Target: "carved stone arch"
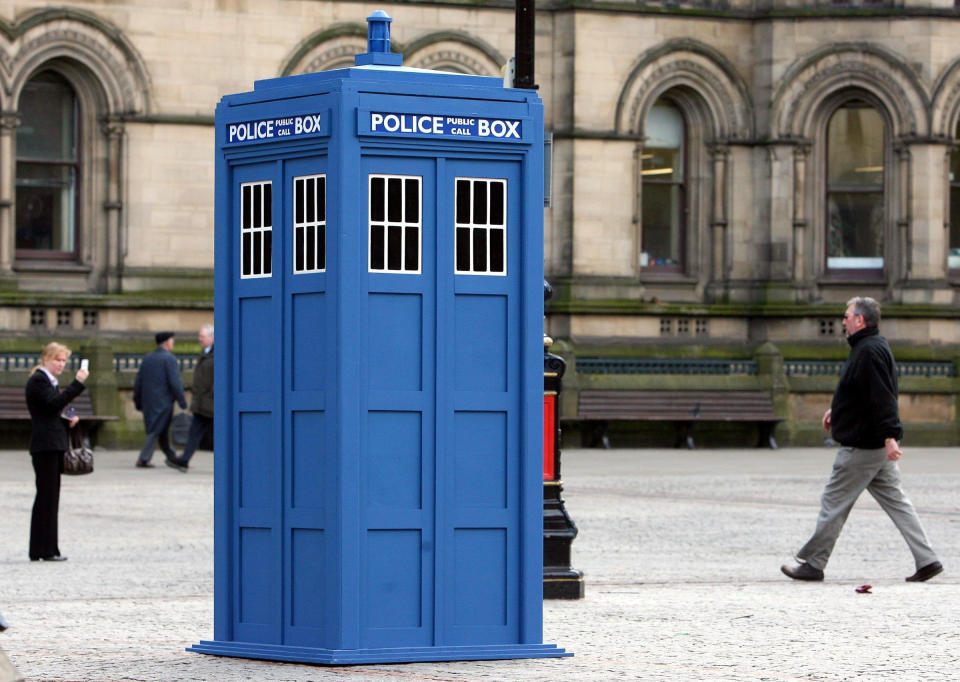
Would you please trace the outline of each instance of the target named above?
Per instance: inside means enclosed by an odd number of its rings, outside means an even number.
[[[949,139],[955,139],[957,130],[960,125],[960,57],[948,66],[937,80],[931,99],[931,136]]]
[[[858,89],[870,94],[889,115],[892,135],[895,139],[903,136],[928,134],[928,96],[920,79],[898,56],[874,45],[854,43],[843,43],[823,48],[797,60],[785,73],[772,101],[772,137],[784,139],[810,139],[814,137],[818,122],[818,114],[824,102],[840,91]]]
[[[280,76],[314,72],[355,66],[354,56],[367,51],[367,28],[365,24],[339,24],[312,34],[303,40],[285,59],[280,68]],[[398,51],[394,42],[393,51]]]
[[[616,109],[614,125],[618,134],[639,135],[647,113],[655,100],[663,93],[673,89],[697,93],[702,100],[710,118],[710,137],[719,140],[750,139],[753,135],[753,107],[748,90],[732,64],[723,55],[706,45],[690,39],[679,39],[666,42],[642,54],[633,67],[622,88]]]
[[[23,86],[35,73],[52,63],[60,64],[67,70],[76,69],[75,75],[87,73],[91,80],[83,82],[96,83],[100,98],[100,115],[109,118],[149,114],[151,109],[150,82],[145,62],[122,33],[98,17],[72,9],[50,9],[32,13],[12,26],[6,26],[0,33],[0,52],[6,59],[7,81],[4,85],[12,106],[17,101]]]
[[[506,60],[496,49],[483,41],[464,33],[451,31],[428,34],[403,46],[402,51],[405,56],[405,64],[412,67],[476,75],[498,76]]]

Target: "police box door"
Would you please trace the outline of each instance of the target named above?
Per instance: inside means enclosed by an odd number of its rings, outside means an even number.
[[[519,164],[493,161],[367,157],[361,167],[367,191],[367,290],[366,313],[364,417],[360,463],[362,484],[361,595],[361,646],[439,645],[518,642],[519,536],[519,295],[520,231]]]

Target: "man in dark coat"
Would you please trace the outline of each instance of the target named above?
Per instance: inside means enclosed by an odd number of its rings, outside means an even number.
[[[169,442],[169,428],[173,413],[173,405],[174,399],[184,410],[187,405],[179,373],[177,362],[171,351],[174,344],[174,332],[160,332],[155,335],[157,346],[156,350],[144,357],[137,375],[134,386],[134,403],[137,410],[142,411],[147,435],[146,440],[135,466],[142,468],[154,466],[150,461],[158,442],[168,461],[177,461],[177,456]]]
[[[200,444],[212,429],[213,422],[214,356],[214,327],[208,324],[202,327],[198,333],[198,340],[203,350],[203,354],[195,365],[190,409],[193,415],[185,447],[181,458],[175,462],[168,459],[167,465],[186,473],[191,458]]]
[[[843,327],[851,350],[843,373],[838,383],[831,406],[823,416],[822,425],[841,446],[836,458],[831,476],[822,495],[820,512],[814,533],[797,554],[798,565],[782,565],[782,573],[796,580],[821,581],[824,577],[824,569],[849,513],[860,494],[866,489],[890,517],[906,541],[915,561],[916,572],[905,579],[910,582],[923,582],[940,573],[943,569],[926,536],[914,507],[902,490],[898,461],[902,455],[900,444],[903,433],[898,411],[897,369],[892,352],[885,338],[879,334],[880,307],[873,298],[858,297],[850,300],[843,318]]]

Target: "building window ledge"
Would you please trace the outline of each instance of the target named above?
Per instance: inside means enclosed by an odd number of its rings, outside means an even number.
[[[86,274],[92,271],[92,266],[75,262],[41,261],[36,261],[16,260],[13,265],[14,272],[35,273],[46,273],[69,274],[73,273],[80,274]]]

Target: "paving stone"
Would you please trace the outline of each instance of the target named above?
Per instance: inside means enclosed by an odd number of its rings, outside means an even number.
[[[952,449],[907,449],[901,465],[905,485],[947,570],[928,584],[908,584],[902,579],[914,571],[909,551],[890,521],[868,494],[863,496],[851,514],[822,583],[795,583],[778,572],[812,530],[834,450],[789,448],[778,450],[567,450],[563,455],[564,497],[581,533],[573,545],[573,566],[585,572],[586,599],[544,603],[544,640],[575,652],[568,659],[427,663],[330,668],[208,656],[184,652],[186,646],[213,636],[212,455],[199,452],[186,475],[163,466],[135,470],[136,452],[99,451],[93,476],[62,479],[60,547],[70,560],[59,564],[28,562],[27,546],[34,477],[25,452],[0,452],[0,609],[12,627],[0,637],[6,655],[25,678],[34,682],[208,681],[421,680],[433,682],[485,680],[649,680],[654,681],[744,680],[956,680],[960,662],[955,643],[960,634],[955,605],[960,602],[960,497],[960,459]],[[861,584],[873,585],[871,595],[854,591]]]

